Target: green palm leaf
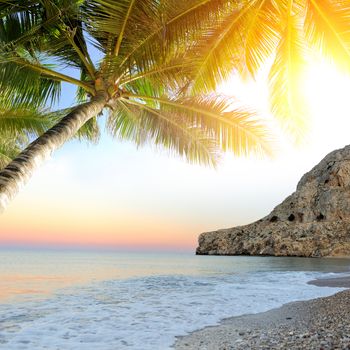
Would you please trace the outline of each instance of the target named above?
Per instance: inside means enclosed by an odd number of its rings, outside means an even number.
[[[17,156],[21,149],[19,145],[19,140],[18,140],[11,135],[6,135],[2,132],[0,139],[0,170],[6,166],[13,159]]]
[[[45,132],[48,128],[52,126],[54,122],[47,113],[27,108],[14,108],[5,110],[0,108],[0,126],[1,134],[12,135],[16,136],[17,135],[23,133],[28,135],[37,136]]]
[[[115,54],[115,48],[118,47],[118,53],[122,58],[120,65],[128,65],[135,62],[138,67],[151,62],[161,62],[169,53],[174,52],[174,47],[184,50],[186,44],[190,43],[192,35],[201,29],[205,21],[211,20],[220,13],[221,9],[226,6],[227,2],[222,0],[195,0],[181,1],[169,0],[161,4],[157,1],[153,0],[138,1],[133,4],[131,0],[117,2],[110,0],[96,0],[86,5],[86,14],[89,32],[99,44],[99,48],[108,54]],[[118,40],[122,36],[122,44],[118,44]]]
[[[137,101],[125,99],[117,102],[115,113],[111,114],[108,121],[108,128],[111,133],[119,138],[132,140],[139,146],[143,144],[148,143],[164,148],[192,162],[211,165],[216,165],[218,157],[218,150],[216,141],[211,135],[192,123],[187,117],[177,111],[169,111],[153,108]]]
[[[151,66],[145,69],[145,67],[136,67],[131,71],[126,71],[120,81],[120,85],[123,89],[135,91],[142,89],[147,85],[149,87],[148,92],[154,94],[158,86],[167,86],[167,88],[175,93],[182,89],[190,83],[192,74],[196,66],[196,60],[188,58],[186,61],[182,56],[175,56],[166,63],[160,64],[155,64],[152,68]],[[161,89],[162,94],[165,89]]]
[[[134,100],[137,103],[151,104],[151,108],[155,108],[164,112],[173,113],[176,115],[182,115],[194,126],[202,129],[214,138],[222,150],[228,150],[239,156],[254,153],[258,155],[266,155],[271,154],[271,148],[272,140],[266,124],[256,118],[256,113],[248,108],[241,108],[233,106],[229,101],[221,96],[202,96],[179,98],[154,97],[145,95],[136,95],[125,93],[126,101],[130,103]]]

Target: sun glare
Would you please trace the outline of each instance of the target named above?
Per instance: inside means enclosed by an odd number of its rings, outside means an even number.
[[[309,131],[307,131],[305,141],[312,144],[322,144],[326,142],[331,143],[332,139],[344,140],[344,144],[349,142],[350,119],[350,108],[349,104],[350,96],[350,75],[341,71],[332,63],[322,59],[314,58],[304,72],[300,88],[304,97],[305,109],[305,119],[309,126]],[[268,77],[269,67],[265,66],[255,80],[244,81],[235,75],[228,81],[220,86],[218,92],[231,96],[235,96],[243,105],[252,107],[259,111],[260,116],[274,119],[271,114],[269,103],[269,91]],[[285,134],[282,139],[286,137]]]
[[[324,114],[324,111],[335,112],[343,114],[349,110],[349,102],[350,80],[349,76],[339,71],[333,64],[325,62],[317,62],[319,63],[312,64],[305,73],[303,90],[312,113],[319,113]]]
[[[340,71],[332,63],[324,61],[312,62],[304,74],[303,90],[310,113],[313,136],[317,138],[332,137],[336,136],[349,138],[350,122],[349,94],[350,88],[350,76]]]

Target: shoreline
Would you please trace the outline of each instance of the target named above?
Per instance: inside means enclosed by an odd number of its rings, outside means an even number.
[[[216,350],[281,349],[297,350],[306,349],[339,349],[350,350],[350,289],[346,289],[330,296],[303,301],[298,301],[285,304],[280,307],[261,313],[243,315],[222,320],[219,325],[206,327],[193,332],[185,336],[177,336],[173,348],[177,350]],[[350,288],[350,277],[344,277],[310,280],[308,284],[324,287]]]
[[[346,288],[350,289],[350,276],[346,276],[342,277],[338,277],[330,278],[318,279],[312,280],[306,283],[320,287],[331,287],[342,288]]]

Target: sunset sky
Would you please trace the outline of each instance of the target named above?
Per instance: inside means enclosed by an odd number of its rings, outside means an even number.
[[[303,144],[296,148],[282,139],[276,146],[277,153],[274,159],[235,159],[231,154],[225,155],[216,170],[186,163],[182,160],[150,147],[137,148],[131,143],[114,140],[104,133],[98,146],[72,141],[53,155],[52,159],[39,170],[0,218],[0,244],[5,245],[33,246],[32,245],[105,247],[125,249],[172,249],[193,250],[197,243],[198,234],[205,231],[245,224],[266,215],[282,200],[294,190],[300,177],[314,166],[329,152],[349,143],[350,118],[348,104],[348,92],[350,88],[350,79],[325,62],[318,62],[305,75],[305,91],[311,110],[311,130]],[[263,71],[256,81],[242,82],[234,78],[219,90],[223,93],[236,96],[246,103],[256,107],[265,117],[269,119],[266,77]],[[63,105],[72,104],[72,90],[68,89],[64,95]]]

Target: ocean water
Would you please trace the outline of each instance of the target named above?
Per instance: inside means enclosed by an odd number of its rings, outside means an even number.
[[[350,273],[350,259],[320,259],[253,257],[219,257],[197,256],[187,253],[137,253],[76,251],[12,250],[0,250],[0,349],[12,350],[35,349],[66,349],[117,350],[128,349],[143,350],[170,349],[176,337],[206,326],[218,324],[223,318],[249,313],[266,311],[288,302],[330,295],[341,289],[307,285],[308,280]]]

